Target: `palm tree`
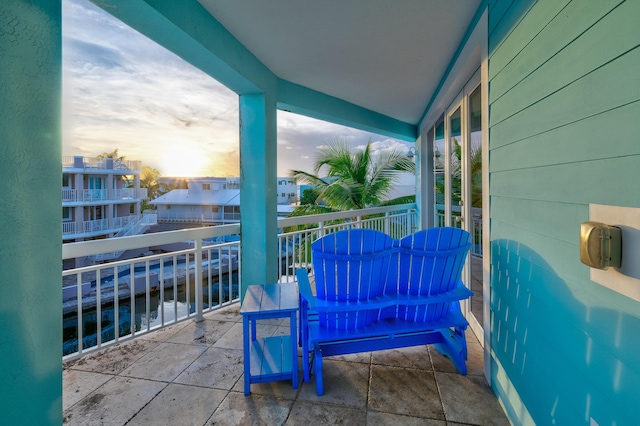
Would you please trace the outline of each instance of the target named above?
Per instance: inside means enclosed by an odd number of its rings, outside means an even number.
[[[98,155],[96,159],[101,160],[108,158],[113,159],[115,163],[116,162],[122,162],[125,158],[125,156],[120,156],[118,152],[118,148],[114,149],[114,151],[110,152],[104,152]]]
[[[291,216],[357,209],[363,209],[368,207],[391,204],[399,200],[389,200],[388,196],[400,173],[406,172],[415,173],[415,164],[407,158],[406,154],[397,150],[381,153],[374,162],[371,154],[370,141],[363,150],[352,151],[345,141],[336,139],[321,149],[314,165],[314,174],[299,170],[292,170],[291,174],[297,181],[313,185],[317,195],[316,204],[298,206]],[[320,178],[318,174],[326,165],[327,171],[327,178]],[[402,197],[401,201],[410,202],[406,197]]]

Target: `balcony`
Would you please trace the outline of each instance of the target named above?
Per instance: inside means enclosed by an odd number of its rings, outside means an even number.
[[[115,218],[84,221],[78,222],[62,222],[62,233],[63,239],[68,240],[78,238],[85,238],[119,232],[131,224],[140,221],[143,217],[143,215],[131,215]]]
[[[243,394],[242,326],[238,303],[206,314],[202,322],[181,322],[65,363],[63,374],[63,404],[65,425],[102,424],[147,424],[236,425],[328,424],[371,425],[446,424],[509,425],[507,418],[483,375],[483,350],[473,335],[468,332],[469,352],[467,376],[458,375],[450,361],[432,347],[417,347],[325,359],[325,396],[316,397],[314,377],[294,391],[289,380],[252,385],[250,397]],[[273,320],[260,331],[274,335],[288,333],[288,320]]]
[[[128,171],[141,171],[141,161],[119,160],[115,161],[111,159],[101,159],[89,157],[62,156],[62,167],[70,169],[90,169],[105,170]],[[76,158],[81,159],[81,161],[77,162]]]
[[[239,311],[240,254],[239,225],[226,225],[63,245],[63,259],[123,249],[173,247],[173,251],[154,254],[150,251],[144,257],[63,271],[63,314],[65,329],[64,410],[65,424],[110,423],[179,424],[188,418],[191,424],[291,424],[323,420],[327,424],[345,423],[352,424],[424,423],[509,424],[483,375],[483,350],[473,334],[468,332],[469,349],[468,376],[459,375],[449,360],[429,346],[337,357],[325,361],[325,397],[316,397],[314,379],[294,390],[288,381],[252,385],[252,396],[243,396],[242,320]],[[283,219],[279,221],[280,281],[292,281],[294,268],[308,265],[307,243],[324,234],[351,227],[372,227],[399,238],[416,230],[416,214],[413,204],[340,213]],[[288,333],[288,320],[278,319],[261,324],[261,334],[275,335]]]
[[[82,205],[98,205],[110,202],[136,202],[148,198],[147,188],[137,189],[123,188],[121,189],[79,189],[62,189],[62,201],[64,207],[68,207]]]

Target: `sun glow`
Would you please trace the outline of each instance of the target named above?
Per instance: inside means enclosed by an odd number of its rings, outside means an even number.
[[[165,176],[185,177],[208,176],[213,168],[213,159],[210,154],[196,146],[182,145],[178,145],[167,150],[162,158],[161,173]]]

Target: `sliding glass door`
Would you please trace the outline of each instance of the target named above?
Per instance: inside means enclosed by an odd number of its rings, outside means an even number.
[[[442,118],[434,128],[434,179],[435,221],[436,226],[450,226],[464,229],[472,235],[472,247],[463,274],[463,282],[474,292],[474,296],[463,304],[463,310],[480,341],[483,331],[483,239],[488,237],[488,230],[483,229],[483,215],[482,211],[484,181],[482,167],[483,145],[482,110],[480,78],[477,74],[450,105]]]

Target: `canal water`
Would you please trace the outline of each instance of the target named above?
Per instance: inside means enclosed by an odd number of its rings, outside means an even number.
[[[162,293],[157,287],[149,292],[149,310],[147,314],[147,300],[146,293],[136,295],[132,304],[130,293],[119,293],[117,308],[118,313],[116,325],[115,302],[114,297],[109,298],[105,297],[105,302],[100,304],[100,310],[97,309],[95,298],[91,300],[83,298],[83,306],[89,306],[81,312],[82,342],[83,350],[97,345],[99,336],[102,344],[114,340],[117,332],[120,338],[136,333],[153,329],[161,326],[163,322],[170,323],[177,319],[184,318],[196,312],[195,297],[195,281],[191,272],[189,283],[189,300],[187,300],[187,286],[184,279],[176,285],[166,286]],[[209,297],[209,278],[205,276],[202,282],[203,294],[203,310],[239,297],[239,279],[237,271],[222,274],[222,302],[220,298],[218,276],[212,277],[211,284],[211,301]],[[67,306],[63,314],[63,356],[78,352],[78,336],[79,322],[76,304],[76,309],[71,309]]]

